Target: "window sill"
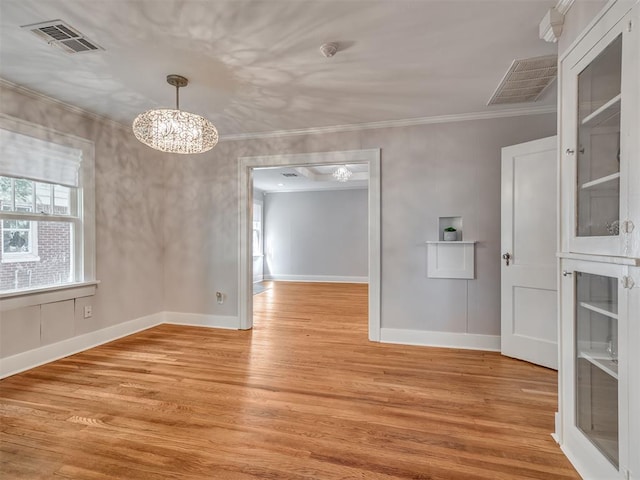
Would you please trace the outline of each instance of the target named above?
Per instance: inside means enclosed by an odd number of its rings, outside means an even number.
[[[25,290],[19,290],[2,293],[0,293],[0,311],[4,311],[41,304],[57,302],[94,295],[99,281],[90,281],[86,282],[82,282]]]

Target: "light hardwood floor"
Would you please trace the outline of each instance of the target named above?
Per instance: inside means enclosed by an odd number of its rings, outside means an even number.
[[[555,372],[492,353],[371,343],[367,341],[367,294],[365,285],[274,283],[272,288],[255,297],[255,326],[252,332],[163,325],[0,381],[1,440],[1,478],[146,479],[485,479],[574,479],[579,478],[550,436],[557,399]]]

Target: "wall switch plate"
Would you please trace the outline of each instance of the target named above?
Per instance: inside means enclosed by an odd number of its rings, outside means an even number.
[[[84,318],[88,318],[92,317],[92,307],[91,305],[87,305],[85,306],[84,307]]]

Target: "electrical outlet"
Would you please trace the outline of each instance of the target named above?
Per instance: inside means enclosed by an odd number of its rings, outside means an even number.
[[[88,305],[84,306],[84,319],[92,317],[92,307],[91,305]]]

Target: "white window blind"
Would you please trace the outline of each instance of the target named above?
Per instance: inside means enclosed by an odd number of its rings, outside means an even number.
[[[82,150],[50,142],[0,128],[0,176],[6,176],[23,178],[73,187],[79,187],[79,170],[82,159]]]

